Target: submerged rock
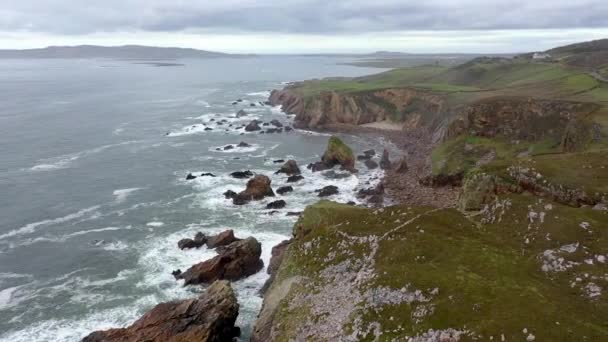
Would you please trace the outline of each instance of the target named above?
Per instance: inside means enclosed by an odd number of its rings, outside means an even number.
[[[248,115],[248,113],[244,110],[240,109],[242,110],[239,110],[236,114],[236,116],[240,118],[240,117],[244,117]]]
[[[268,204],[266,207],[266,209],[281,209],[285,207],[286,206],[286,202],[283,200],[278,200]]]
[[[261,130],[261,127],[259,125],[259,121],[255,120],[253,120],[245,127],[245,131],[251,132],[253,131],[257,131]]]
[[[370,159],[369,159],[364,162],[366,163],[364,163],[367,168],[371,170],[376,169],[379,167],[378,163]]]
[[[251,147],[251,145],[245,142],[240,142],[237,146],[237,147],[242,148],[247,147]]]
[[[285,186],[278,188],[276,192],[280,195],[283,195],[294,190],[293,187],[289,186]]]
[[[279,121],[276,119],[274,119],[270,121],[270,124],[276,127],[281,128],[283,127],[283,124]]]
[[[135,342],[146,341],[153,342],[176,341],[190,341],[194,342],[213,341],[230,341],[239,335],[239,329],[234,326],[238,315],[239,307],[236,296],[229,282],[225,281],[218,281],[209,286],[198,298],[162,303],[156,306],[127,328],[113,329],[94,332],[84,338],[81,342]]]
[[[179,275],[179,279],[184,279],[186,285],[193,285],[212,282],[216,280],[227,280],[236,281],[256,273],[263,268],[263,262],[260,258],[261,252],[261,245],[255,238],[251,237],[244,240],[234,242],[227,246],[223,247],[219,250],[219,255],[209,260],[200,263],[193,266],[186,271]]]
[[[230,174],[230,176],[234,178],[241,179],[250,178],[254,176],[253,172],[252,172],[249,170],[245,171],[237,171]]]
[[[329,186],[327,186],[321,189],[316,190],[314,191],[318,193],[318,197],[327,197],[338,194],[339,192],[338,187],[331,185]]]
[[[257,175],[252,179],[248,181],[246,189],[240,193],[233,199],[233,203],[237,205],[242,205],[247,203],[252,200],[260,200],[266,197],[274,197],[275,195],[271,187],[271,180],[267,176],[263,175]]]
[[[290,183],[295,183],[300,181],[304,179],[304,177],[300,175],[296,175],[288,177],[287,182]]]
[[[224,195],[226,199],[232,199],[236,197],[237,195],[237,193],[231,190],[227,190],[223,195]]]
[[[276,173],[278,174],[283,173],[289,175],[287,176],[299,175],[301,172],[297,163],[295,160],[288,160]]]

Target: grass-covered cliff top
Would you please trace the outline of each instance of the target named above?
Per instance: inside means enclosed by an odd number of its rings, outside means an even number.
[[[405,340],[409,337],[459,336],[461,341],[484,340],[529,341],[598,341],[608,339],[608,296],[608,249],[607,212],[569,207],[524,194],[499,197],[491,207],[476,216],[468,217],[454,209],[415,208],[400,206],[374,210],[323,202],[308,208],[295,227],[295,240],[290,247],[269,294],[278,303],[272,326],[275,340],[334,340],[381,341]]]

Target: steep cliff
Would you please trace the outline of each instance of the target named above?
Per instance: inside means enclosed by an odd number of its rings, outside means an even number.
[[[359,125],[388,120],[396,122],[401,122],[406,126],[414,128],[423,126],[433,128],[438,127],[443,118],[443,114],[447,112],[444,96],[430,92],[418,90],[411,88],[400,88],[350,93],[340,93],[333,91],[325,91],[313,96],[305,96],[300,94],[296,85],[272,92],[269,101],[274,105],[282,105],[283,110],[287,113],[296,115],[295,120],[297,127],[306,128],[319,128],[329,124],[346,124]]]

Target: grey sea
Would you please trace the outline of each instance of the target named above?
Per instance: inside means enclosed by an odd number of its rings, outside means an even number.
[[[185,287],[170,274],[216,255],[205,248],[181,252],[176,242],[199,231],[209,234],[232,228],[238,237],[254,236],[263,244],[263,260],[268,263],[272,246],[289,237],[296,218],[285,216],[288,211],[300,211],[318,199],[313,191],[326,185],[338,185],[340,193],[333,201],[357,201],[354,191],[379,174],[366,171],[338,180],[305,171],[305,164],[319,159],[328,140],[326,134],[298,130],[279,134],[246,133],[237,127],[254,119],[268,121],[276,119],[288,125],[292,119],[277,109],[258,103],[267,99],[270,90],[283,87],[288,81],[333,76],[357,76],[376,72],[380,70],[338,65],[344,60],[327,57],[260,57],[240,59],[185,60],[159,64],[109,60],[0,60],[0,341],[77,341],[94,330],[127,326],[159,302],[196,296],[204,287]],[[286,176],[273,174],[279,168],[276,159],[296,159],[304,171],[305,180],[297,184],[293,193],[284,196],[288,206],[271,216],[265,206],[269,200],[236,207],[222,195],[227,189],[242,191],[247,181],[229,177],[232,171],[251,170],[271,177],[274,189],[286,183]],[[238,323],[243,332],[242,339],[246,341],[262,301],[257,293],[268,276],[264,271],[234,284],[241,306]],[[357,151],[383,144],[367,137],[341,136]],[[188,173],[198,174],[209,171],[217,176],[185,180]],[[224,145],[246,142],[250,147],[223,150]],[[236,119],[237,110],[245,109],[250,116]]]

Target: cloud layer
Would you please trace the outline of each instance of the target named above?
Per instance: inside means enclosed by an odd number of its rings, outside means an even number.
[[[352,34],[376,32],[417,30],[484,30],[597,28],[608,27],[608,2],[604,0],[508,0],[504,1],[480,0],[435,0],[415,1],[393,0],[281,0],[116,0],[94,1],[68,0],[9,0],[0,2],[0,31],[11,32],[33,32],[66,35],[133,31],[156,32],[246,33],[267,32],[298,34]]]

